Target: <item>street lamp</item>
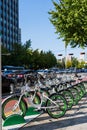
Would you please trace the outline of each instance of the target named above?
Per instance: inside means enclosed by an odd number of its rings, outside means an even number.
[[[84,60],[85,52],[81,52],[80,55],[82,56],[81,59]]]
[[[82,52],[79,54],[84,55],[85,55],[85,52]]]
[[[58,54],[59,58],[60,57],[62,57],[62,56],[62,54]],[[62,58],[61,58],[61,60],[62,62]]]
[[[72,57],[73,53],[69,53],[71,60],[71,68],[72,66]]]
[[[72,56],[73,54],[74,53],[70,53],[68,54]]]
[[[58,54],[58,56],[62,56],[62,54]]]
[[[60,63],[59,61],[60,65],[60,69],[62,67],[63,69],[64,66],[63,61],[62,54],[58,54],[58,56],[62,58],[59,59]]]

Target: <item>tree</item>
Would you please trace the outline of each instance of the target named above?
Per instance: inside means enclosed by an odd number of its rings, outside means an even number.
[[[4,54],[10,53],[9,52],[2,44],[1,47],[1,52],[2,56]]]
[[[56,66],[57,64],[57,60],[53,53],[50,51],[49,51],[45,53],[45,60],[44,58],[45,62],[45,66],[46,68],[50,68]]]
[[[29,49],[31,46],[31,40],[29,39],[30,40],[26,41],[27,42],[23,45],[25,49]]]
[[[59,38],[63,38],[63,39],[65,42],[65,47],[66,47],[70,44],[71,47],[75,47],[77,46],[82,48],[87,47],[87,0],[60,0],[60,2],[56,2],[53,0],[54,10],[49,11],[50,17],[51,15],[50,20],[51,22],[54,26],[56,30],[56,32],[59,36]]]
[[[29,41],[26,41],[26,43],[22,45],[23,44],[15,43],[14,42],[13,49],[12,51],[9,51],[4,47],[2,45],[2,54],[7,54],[8,53],[10,52],[10,56],[8,57],[8,61],[7,59],[7,55],[4,56],[2,55],[2,66],[5,65],[12,65],[21,66],[25,66],[27,68],[30,66],[31,62],[31,56],[33,52],[32,53],[31,44],[31,40],[27,40]]]
[[[26,41],[26,43],[22,45],[22,44],[15,43],[13,47],[13,50],[9,53],[11,54],[8,59],[8,61],[6,56],[2,58],[2,66],[5,65],[11,65],[20,66],[24,66],[26,68],[34,69],[38,69],[49,68],[55,66],[57,63],[56,57],[52,53],[51,51],[46,52],[42,51],[40,52],[38,49],[34,50],[31,48],[31,40],[27,40],[29,41]],[[7,54],[8,50],[6,50],[6,49],[2,47],[2,52]]]
[[[31,67],[31,62],[32,58],[31,60],[33,52],[33,51],[31,47],[31,42],[30,38],[27,42],[26,40],[26,43],[22,45],[22,50],[23,48],[22,53],[22,64],[27,68]]]
[[[13,49],[10,53],[12,54],[11,55],[9,59],[10,61],[9,65],[17,65],[15,66],[21,65],[19,66],[23,65],[22,62],[22,58],[24,53],[23,46],[21,44],[16,43],[13,45]],[[13,59],[14,59],[14,60],[13,61]]]
[[[8,50],[2,45],[1,46],[1,56],[2,66],[8,64],[9,64],[9,59],[10,55],[8,54],[10,54]],[[8,57],[8,61],[7,59]]]
[[[78,66],[79,62],[77,58],[73,57],[72,58],[72,67],[77,68],[78,68]]]
[[[68,68],[72,67],[72,63],[71,60],[67,59],[66,64],[66,68]]]
[[[38,49],[37,49],[33,51],[32,58],[32,68],[35,69],[39,69],[39,63],[40,59],[39,61],[40,55]]]
[[[85,62],[86,61],[80,61],[78,65],[78,68],[84,68]]]

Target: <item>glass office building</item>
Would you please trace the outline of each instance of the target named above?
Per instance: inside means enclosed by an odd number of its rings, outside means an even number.
[[[5,47],[9,50],[13,50],[13,44],[18,43],[18,39],[19,23],[19,0],[0,0],[0,27],[1,41],[4,47]]]

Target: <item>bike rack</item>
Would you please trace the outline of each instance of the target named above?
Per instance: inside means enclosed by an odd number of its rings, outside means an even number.
[[[8,126],[20,124],[25,123],[27,122],[25,120],[21,115],[15,114],[10,116],[4,121],[3,126]]]
[[[4,129],[5,127],[7,129],[8,126],[9,130],[13,128],[19,128],[26,124],[28,122],[29,122],[41,114],[41,111],[39,111],[39,112],[34,109],[36,108],[30,107],[29,107],[26,113],[25,117],[24,117],[20,115],[16,114],[9,116],[5,121],[4,120],[2,125]]]
[[[43,113],[43,111],[36,111],[35,108],[34,108],[30,106],[27,111],[25,117],[21,116],[22,115],[15,114],[10,116],[5,120],[2,122],[2,125],[3,129],[2,127],[3,130],[6,129],[7,130],[8,128],[6,127],[9,127],[9,130],[11,129],[11,130],[15,128],[16,129],[21,127],[27,123],[28,123],[32,120],[39,116],[39,115]],[[87,81],[84,81],[84,83],[87,89]],[[87,92],[86,93],[87,95]]]

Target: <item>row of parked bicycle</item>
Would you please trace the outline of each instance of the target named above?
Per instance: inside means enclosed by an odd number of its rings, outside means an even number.
[[[11,95],[4,100],[2,102],[2,116],[3,120],[5,120],[10,116],[14,114],[19,114],[23,116],[23,117],[25,116],[27,111],[29,108],[30,107],[34,107],[36,111],[40,110],[42,111],[46,111],[50,117],[51,116],[53,118],[58,118],[64,116],[67,110],[71,109],[73,105],[77,105],[78,103],[87,92],[85,82],[84,80],[83,82],[81,76],[75,75],[76,74],[65,76],[67,75],[58,75],[55,73],[52,72],[48,74],[43,74],[37,73],[37,75],[32,75],[32,81],[26,79],[28,78],[26,77],[25,83],[21,88],[21,94],[16,94]],[[32,83],[34,84],[31,84]]]

